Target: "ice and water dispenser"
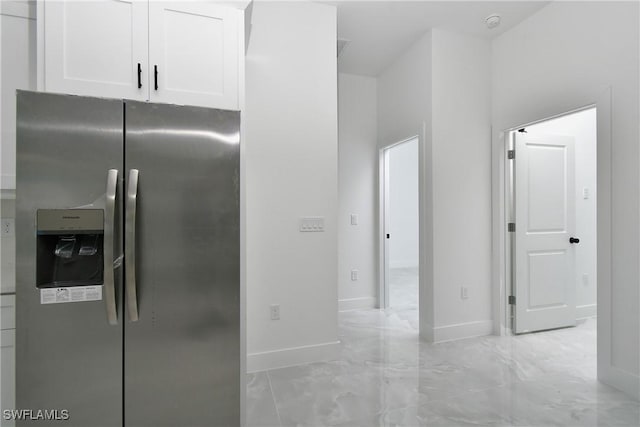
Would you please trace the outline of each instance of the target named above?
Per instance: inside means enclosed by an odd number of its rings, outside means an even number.
[[[103,242],[104,226],[102,209],[39,209],[37,213],[37,256],[36,283],[38,288],[66,287],[99,285],[103,284]]]

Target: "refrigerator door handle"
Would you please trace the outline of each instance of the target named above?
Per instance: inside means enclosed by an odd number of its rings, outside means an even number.
[[[115,290],[115,283],[114,246],[115,235],[114,231],[115,223],[116,194],[118,179],[118,170],[111,168],[108,172],[106,192],[104,227],[104,252],[103,256],[104,264],[104,289],[108,323],[112,325],[116,325],[118,320],[117,313]]]
[[[129,321],[139,321],[137,298],[136,283],[136,213],[139,170],[135,169],[130,169],[129,174],[126,207],[125,234],[125,270],[126,292]]]

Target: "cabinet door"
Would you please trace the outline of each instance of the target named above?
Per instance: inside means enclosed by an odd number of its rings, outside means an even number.
[[[209,2],[152,2],[149,6],[149,35],[150,75],[155,78],[150,93],[150,100],[158,102],[203,106],[224,109],[238,109],[238,93],[239,23],[242,12],[232,8],[216,5]]]
[[[0,299],[1,325],[2,329],[0,332],[0,362],[1,366],[0,405],[1,409],[15,409],[15,314],[15,295],[3,296]],[[9,427],[14,425],[13,420],[5,420],[4,417],[0,417],[0,426],[5,427]]]
[[[0,401],[3,409],[15,409],[15,329],[9,329],[0,331],[0,355],[2,375],[1,384],[1,394]],[[5,427],[10,427],[14,426],[14,421],[5,419],[1,416],[0,426]]]
[[[7,2],[0,2],[0,62],[1,66],[0,77],[0,136],[2,143],[0,149],[0,170],[1,174],[0,187],[4,189],[15,189],[16,131],[16,89],[31,90],[36,90],[36,23],[32,16],[27,13],[20,15],[14,10],[8,10],[11,3]],[[6,287],[3,281],[1,290],[7,293]],[[3,277],[6,277],[3,269]]]
[[[147,1],[129,0],[110,0],[88,1],[64,0],[62,1],[44,1],[44,23],[45,91],[52,92],[144,100],[148,99],[149,82],[147,73],[148,65],[148,5]],[[140,85],[138,78],[138,63],[140,70]]]

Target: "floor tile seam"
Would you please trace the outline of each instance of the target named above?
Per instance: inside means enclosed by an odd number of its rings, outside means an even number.
[[[363,330],[376,331],[376,332],[381,331],[391,331],[406,332],[410,332],[414,333],[418,336],[418,332],[415,328],[409,327],[404,328],[399,326],[377,325],[355,325],[345,325],[347,330],[347,328],[355,329],[359,332]],[[345,331],[340,330],[341,333]]]
[[[271,395],[273,403],[275,408],[278,421],[281,427],[284,427],[280,413],[280,411],[278,405],[272,385],[269,371],[266,371],[267,380],[268,382]]]
[[[333,373],[329,372],[325,373],[321,373],[298,375],[282,379],[276,377],[275,380],[278,381],[282,380],[287,381],[298,380],[308,378],[320,378],[342,376],[346,375],[347,376],[358,374],[363,374],[369,371],[373,372],[385,368],[379,367],[368,366],[365,364],[369,361],[364,360],[352,362],[353,361],[347,361],[343,359],[336,359],[323,362],[315,362],[313,363],[329,364],[342,366],[346,372],[340,373]],[[265,371],[271,374],[274,374],[273,370]],[[312,364],[306,364],[304,365],[297,365],[300,366],[308,366]],[[350,371],[349,368],[353,368],[353,371]],[[279,368],[283,370],[287,368]]]
[[[398,410],[426,405],[433,402],[439,402],[467,396],[472,396],[490,390],[503,388],[507,386],[506,382],[496,386],[488,387],[470,391],[465,391],[461,393],[447,394],[443,395],[441,398],[429,399],[423,403],[409,404],[400,404],[386,403],[384,409],[382,407],[376,415],[380,415],[393,410]],[[357,372],[340,375],[343,377],[349,378],[354,377],[365,377],[372,374],[369,372]],[[380,376],[381,384],[388,384],[384,381],[389,378],[383,374]],[[315,377],[316,378],[325,378],[336,377],[327,374]],[[275,403],[277,408],[277,403],[275,397],[275,392],[273,392],[273,388],[271,388]],[[298,379],[311,378],[312,376],[308,375],[308,376],[296,378]],[[416,395],[418,398],[421,393],[417,390]],[[362,418],[353,418],[354,422]]]
[[[286,381],[284,382],[307,380],[330,379],[340,377],[346,378],[357,377],[371,376],[375,374],[377,377],[377,373],[373,371],[379,368],[367,369],[363,369],[363,366],[358,366],[361,368],[353,372],[347,372],[335,374],[327,373],[312,375],[314,374],[309,375],[295,376],[297,377],[282,379],[276,379],[276,381]],[[380,374],[380,378],[384,378],[381,372]]]
[[[418,410],[423,407],[425,407],[434,402],[441,402],[443,400],[438,400],[436,401],[431,401],[426,403],[420,404],[409,405],[399,408],[395,408],[380,412],[381,413],[376,414],[378,420],[384,416],[396,411],[399,411],[415,409],[416,411],[416,417],[418,417]],[[429,427],[454,427],[450,424],[446,423],[444,424],[428,424]],[[520,425],[508,423],[510,424],[497,424],[497,426],[507,426],[512,427]],[[416,426],[426,426],[426,424],[416,424]],[[414,424],[404,425],[407,426],[414,426]],[[534,426],[537,427],[544,427],[542,426]],[[445,400],[449,399],[442,399]]]
[[[505,383],[496,386],[488,387],[480,389],[447,395],[440,398],[430,399],[427,402],[417,405],[418,407],[430,404],[430,403],[439,402],[450,400],[460,399],[461,398],[473,396],[481,393],[485,393],[492,390],[506,389],[507,384]]]

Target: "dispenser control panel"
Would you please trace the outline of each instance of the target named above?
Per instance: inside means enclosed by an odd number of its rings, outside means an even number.
[[[94,232],[95,233],[103,233],[104,223],[104,214],[102,209],[39,209],[37,212],[37,230],[38,234],[59,234],[62,232],[69,232],[76,231],[84,233]]]

